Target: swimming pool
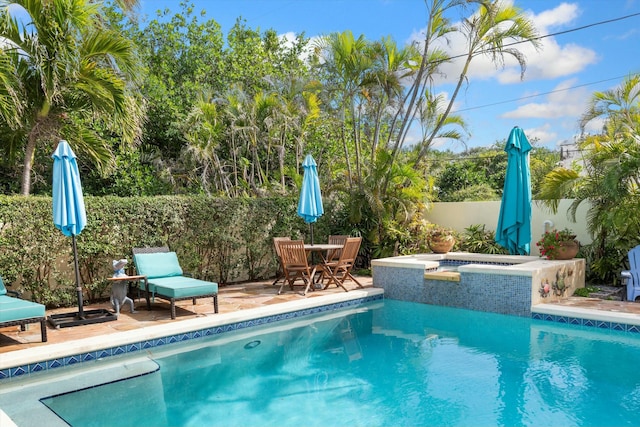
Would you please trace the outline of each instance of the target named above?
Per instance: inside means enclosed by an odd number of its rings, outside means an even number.
[[[130,358],[110,358],[58,370],[0,391],[0,404],[7,412],[31,399],[31,420],[20,420],[19,425],[66,425],[50,411],[54,411],[72,426],[87,425],[131,426],[300,425],[364,425],[637,425],[640,419],[640,375],[635,374],[636,361],[640,359],[640,336],[615,331],[551,323],[527,318],[385,299],[350,308],[228,333],[184,346],[167,345]]]

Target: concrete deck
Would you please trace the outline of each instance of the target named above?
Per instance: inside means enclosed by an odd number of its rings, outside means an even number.
[[[272,315],[278,313],[331,304],[346,299],[354,299],[366,296],[372,292],[383,293],[381,289],[373,289],[371,277],[357,277],[366,289],[361,289],[352,282],[345,283],[349,293],[335,286],[325,290],[308,292],[306,296],[301,295],[301,288],[296,286],[293,292],[287,286],[281,295],[276,294],[280,286],[273,286],[271,281],[256,282],[221,286],[219,290],[219,313],[215,314],[211,298],[198,299],[195,307],[190,300],[178,301],[176,305],[176,320],[171,320],[169,302],[159,299],[152,303],[152,311],[147,311],[145,299],[135,300],[136,312],[130,314],[128,305],[123,308],[117,320],[101,323],[55,329],[47,323],[48,342],[40,342],[40,324],[31,324],[26,331],[21,331],[19,326],[0,328],[0,369],[12,366],[76,354],[132,341],[171,335],[183,331],[196,330],[218,324],[225,324]],[[86,306],[85,310],[100,308],[113,310],[109,302]],[[47,315],[74,312],[77,308],[47,310]]]
[[[98,347],[112,344],[132,335],[147,336],[151,333],[168,335],[179,329],[191,328],[196,329],[212,322],[237,321],[241,319],[250,319],[294,307],[326,305],[343,298],[358,298],[373,292],[383,292],[373,287],[371,277],[357,277],[366,289],[360,289],[353,283],[348,283],[349,293],[333,286],[326,290],[310,292],[305,296],[287,289],[282,295],[277,295],[278,286],[272,286],[270,281],[256,282],[221,286],[219,296],[219,314],[213,313],[213,306],[208,298],[199,300],[194,307],[190,301],[179,301],[177,309],[177,319],[170,320],[169,303],[157,299],[150,311],[146,310],[144,299],[136,301],[136,313],[129,313],[126,306],[117,320],[98,324],[56,329],[48,325],[48,342],[40,343],[40,329],[38,324],[30,324],[27,331],[20,331],[19,326],[0,328],[0,359],[5,366],[14,360],[35,359],[46,355],[49,359],[52,353],[64,352],[70,354],[86,351],[88,345]],[[627,323],[640,325],[640,303],[606,300],[595,298],[567,297],[558,302],[534,305],[533,311],[537,312]],[[98,308],[111,308],[109,302],[87,306],[87,309]],[[68,308],[48,311],[47,314],[74,311]]]

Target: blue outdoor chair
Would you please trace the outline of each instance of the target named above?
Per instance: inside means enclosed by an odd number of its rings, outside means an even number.
[[[627,293],[627,301],[635,301],[636,297],[640,296],[640,244],[629,251],[628,255],[630,270],[625,270],[621,272],[622,279],[626,281]]]
[[[41,304],[25,300],[19,298],[19,293],[7,290],[4,285],[2,278],[0,276],[0,328],[11,326],[20,326],[21,330],[26,330],[26,325],[33,323],[40,323],[41,333],[41,342],[47,342],[47,331],[45,323],[45,306]],[[15,297],[9,296],[14,294]]]

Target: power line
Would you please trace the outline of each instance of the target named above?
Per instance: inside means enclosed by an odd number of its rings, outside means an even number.
[[[600,21],[582,26],[562,31],[555,32],[524,40],[520,40],[509,43],[502,45],[502,48],[516,45],[529,42],[533,40],[539,40],[550,37],[569,33],[581,30],[588,28],[622,20],[638,16],[640,16],[640,12],[635,13],[603,21]],[[462,58],[467,56],[467,53],[452,56],[447,60],[453,59]],[[441,60],[442,63],[446,60]],[[481,53],[488,52],[489,51],[485,51]]]
[[[489,160],[502,157],[507,158],[508,154],[503,151],[501,151],[493,155],[473,156],[465,156],[464,153],[457,157],[436,158],[430,159],[428,158],[424,159],[424,162],[429,163],[436,163],[453,162],[464,161],[471,160],[469,161],[485,160]],[[576,148],[566,148],[566,146],[563,150],[566,154],[573,153],[583,153],[590,150],[586,149]],[[556,150],[547,149],[549,150],[549,152],[540,154],[534,152],[530,154],[533,157],[546,156],[550,154],[560,154],[560,150],[556,149]]]
[[[620,17],[598,22],[567,30],[540,36],[532,39],[537,40],[549,37],[551,36],[560,35],[596,26],[610,23],[626,19],[637,16],[640,16],[640,12]],[[504,47],[510,46],[525,42],[526,41],[519,41],[510,43],[504,45]]]
[[[624,76],[615,77],[565,88],[522,97],[483,105],[474,107],[470,107],[457,110],[454,110],[456,113],[484,108],[507,103],[515,102],[536,97],[575,89],[609,81],[617,80],[626,77]],[[511,46],[528,42],[532,40],[539,40],[550,37],[569,33],[597,26],[619,21],[633,17],[640,16],[640,12],[606,20],[601,21],[562,31],[547,34],[525,40],[521,40],[510,43],[504,44],[503,47]],[[450,57],[450,59],[462,58],[466,56],[466,54],[461,54]]]
[[[624,76],[620,76],[587,83],[566,88],[553,90],[553,91],[544,92],[532,95],[525,96],[518,98],[487,104],[482,105],[478,106],[465,108],[452,111],[456,113],[467,111],[484,108],[507,103],[515,102],[523,100],[551,94],[575,89],[596,84],[619,79],[626,77]]]

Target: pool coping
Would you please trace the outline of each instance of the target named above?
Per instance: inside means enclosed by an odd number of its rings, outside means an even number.
[[[0,359],[0,384],[7,380],[41,372],[60,367],[111,356],[116,356],[127,353],[139,352],[148,348],[213,335],[224,332],[308,315],[358,304],[358,300],[367,301],[383,298],[384,290],[379,288],[364,288],[343,293],[329,294],[307,299],[292,301],[222,314],[212,314],[177,322],[154,325],[108,335],[86,338],[34,348],[14,351],[3,355]]]
[[[197,331],[210,330],[216,331],[208,335],[307,315],[357,304],[357,300],[383,299],[385,290],[378,288],[365,288],[350,291],[346,293],[328,294],[313,298],[288,302],[222,314],[212,314],[173,323],[154,325],[103,336],[92,337],[34,348],[28,348],[3,354],[0,360],[0,384],[12,377],[17,377],[48,370],[56,367],[89,361],[97,358],[139,351],[158,345],[198,338],[203,335]],[[531,306],[531,318],[540,320],[640,333],[640,316],[636,314],[542,303]],[[108,354],[99,352],[107,348],[122,349]],[[170,341],[167,337],[176,338]]]
[[[640,332],[640,318],[639,314],[576,307],[572,307],[555,304],[538,304],[531,307],[531,318],[538,320],[542,320],[579,326],[595,327],[601,329],[608,329],[636,334]]]

